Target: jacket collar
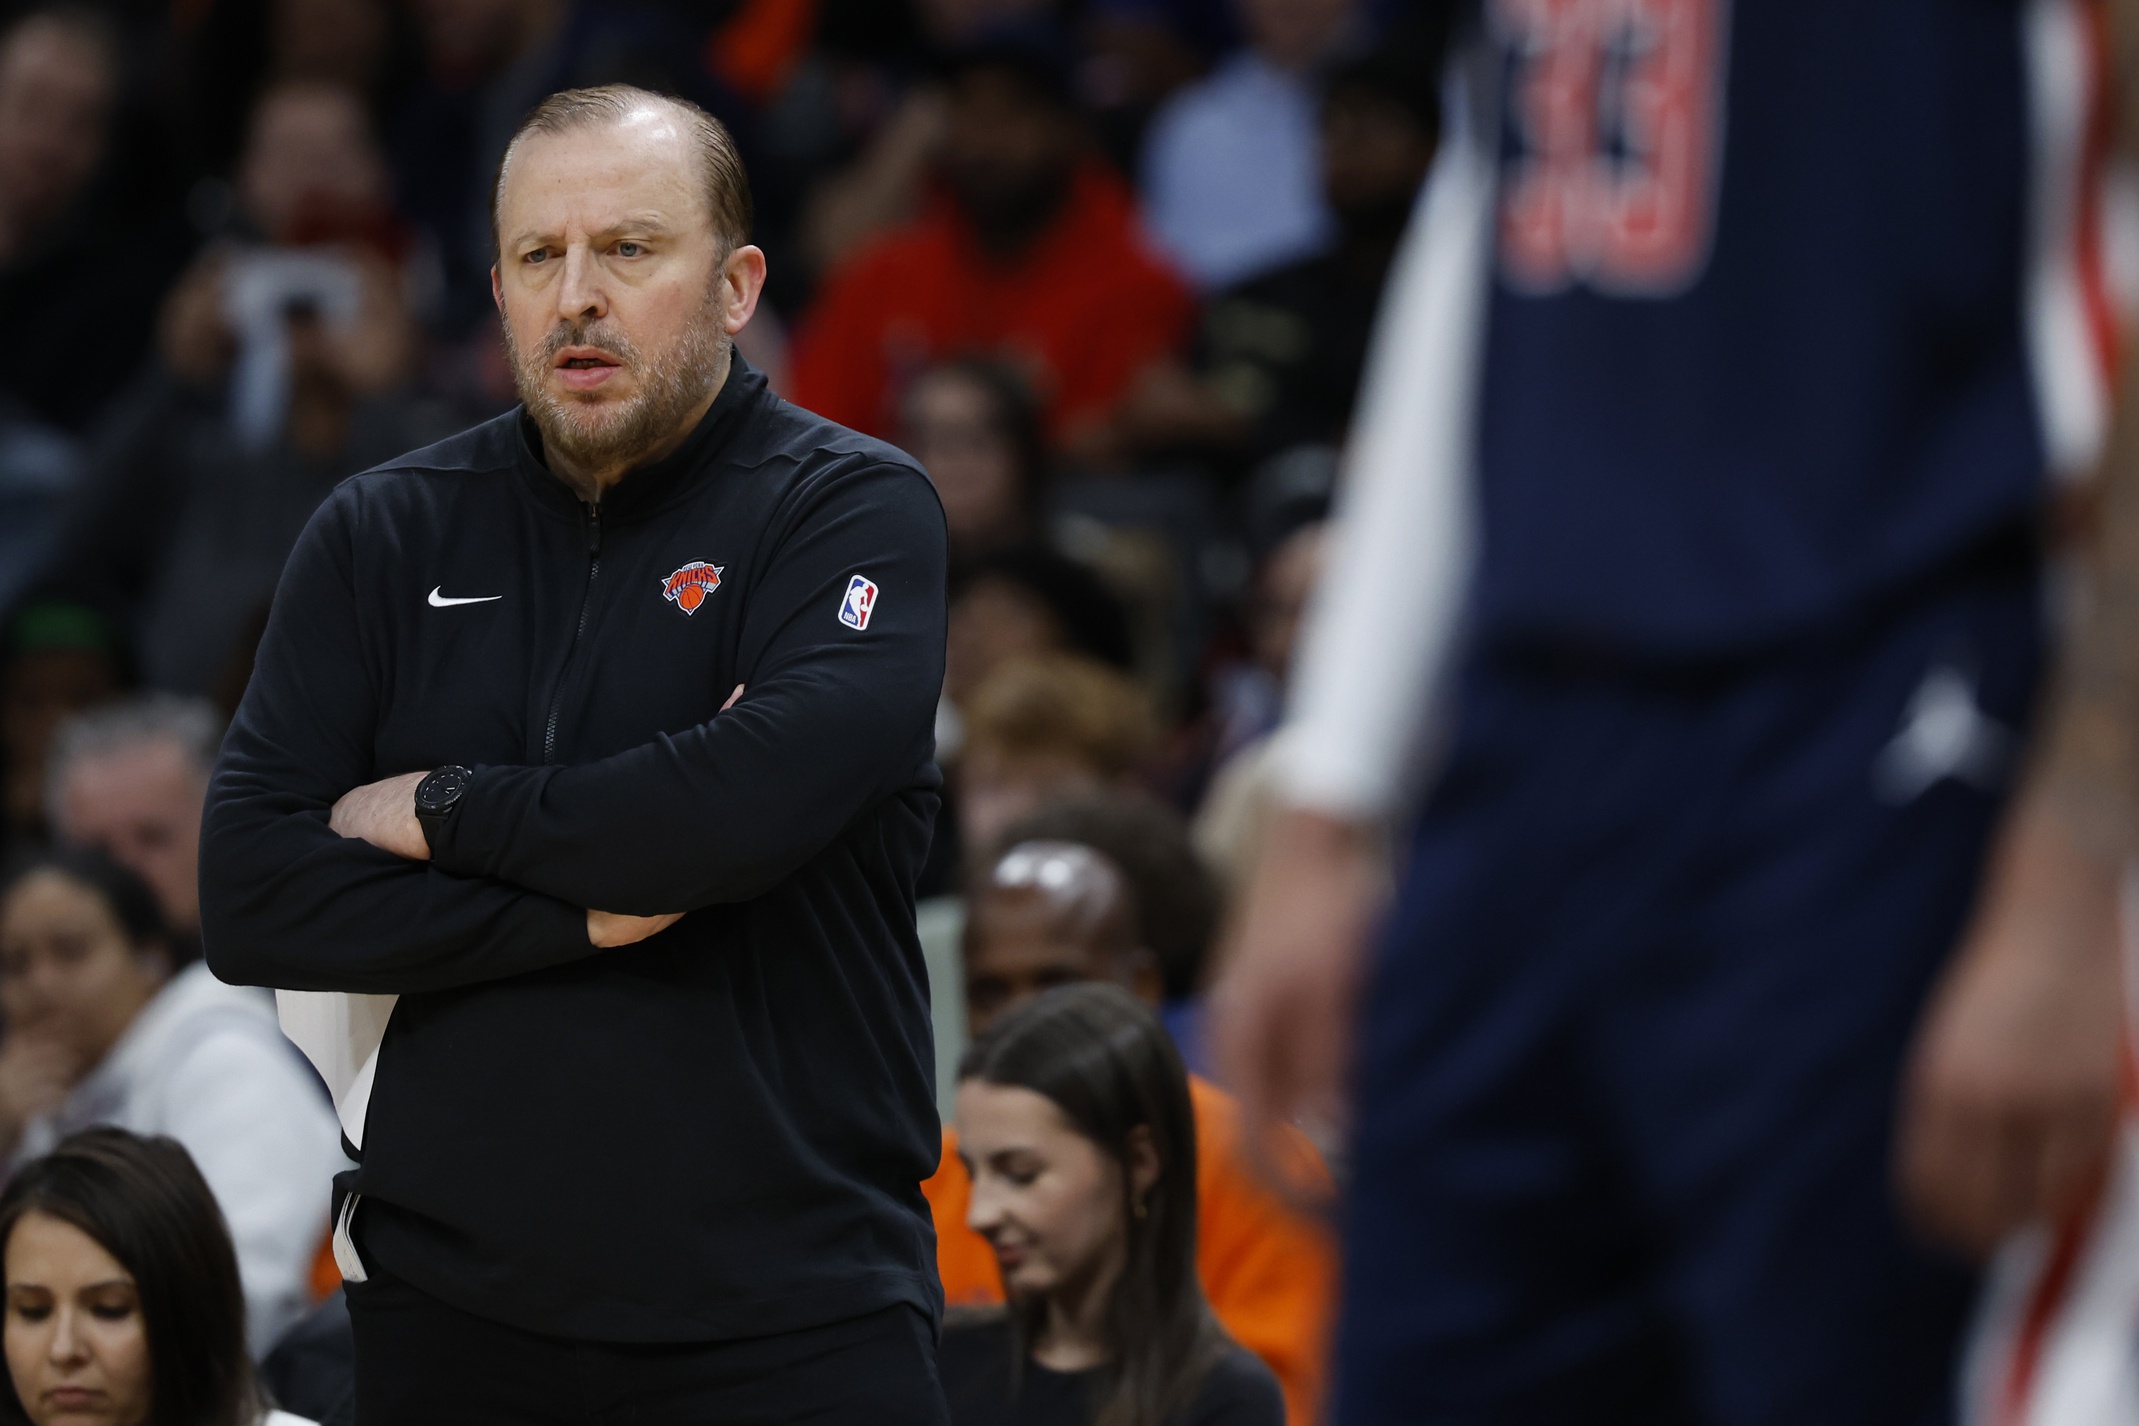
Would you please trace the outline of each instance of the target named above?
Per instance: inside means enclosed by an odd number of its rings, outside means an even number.
[[[730,368],[724,385],[700,422],[678,448],[657,462],[632,470],[605,493],[600,506],[605,523],[628,522],[651,514],[708,475],[709,470],[753,410],[766,398],[766,378],[732,348]],[[516,434],[515,461],[529,490],[542,506],[576,520],[583,514],[580,497],[548,468],[543,458],[541,437],[524,407],[517,408],[512,425]]]

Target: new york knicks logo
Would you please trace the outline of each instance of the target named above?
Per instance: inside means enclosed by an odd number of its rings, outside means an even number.
[[[857,574],[852,577],[844,595],[838,614],[839,622],[855,630],[867,630],[879,588],[864,576]]]
[[[694,561],[681,566],[662,581],[663,597],[688,615],[694,613],[712,591],[718,588],[723,567],[709,564],[703,561]]]

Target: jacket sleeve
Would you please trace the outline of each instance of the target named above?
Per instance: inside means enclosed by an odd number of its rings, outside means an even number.
[[[402,993],[440,989],[517,974],[592,954],[583,909],[495,881],[451,875],[431,864],[407,861],[330,830],[328,814],[339,795],[383,775],[371,757],[382,680],[362,638],[351,556],[352,485],[346,484],[314,515],[285,568],[247,691],[225,741],[209,790],[199,859],[204,956],[219,979],[291,989]]]
[[[736,667],[746,692],[733,707],[704,723],[605,759],[572,767],[480,767],[434,849],[435,864],[463,875],[490,877],[580,904],[631,914],[678,912],[759,896],[832,842],[866,808],[927,774],[946,643],[945,534],[942,513],[926,478],[908,466],[879,462],[822,479],[787,526],[748,595]],[[865,628],[840,619],[850,585],[859,578],[874,588]]]

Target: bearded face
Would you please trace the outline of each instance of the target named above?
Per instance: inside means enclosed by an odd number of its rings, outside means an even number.
[[[717,285],[677,336],[658,350],[641,349],[609,317],[586,321],[561,317],[541,340],[525,345],[507,317],[505,336],[516,389],[548,450],[578,467],[593,469],[629,467],[670,439],[716,383],[728,355],[729,340],[720,322]],[[620,368],[615,377],[582,391],[559,379],[562,372],[605,365]]]

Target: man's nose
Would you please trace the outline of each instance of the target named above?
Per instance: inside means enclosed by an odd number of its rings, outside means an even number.
[[[564,275],[558,289],[558,316],[572,320],[592,320],[606,316],[607,306],[599,267],[589,245],[580,243],[569,245],[564,256]]]

